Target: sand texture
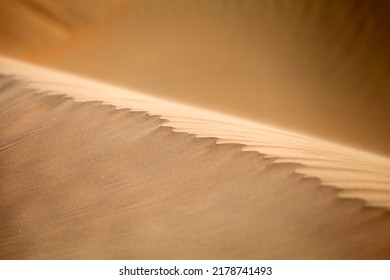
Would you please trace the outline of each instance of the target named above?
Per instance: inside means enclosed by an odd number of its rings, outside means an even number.
[[[121,1],[81,1],[19,0],[0,2],[0,259],[390,259],[390,85],[389,72],[390,26],[388,1],[295,1],[269,0],[151,1],[147,0]]]
[[[389,159],[299,135],[254,124],[173,103],[164,102],[136,93],[9,60],[3,58],[1,66],[8,75],[1,77],[1,203],[2,232],[0,250],[2,258],[274,258],[389,258],[390,237],[389,233],[390,219],[387,208],[372,208],[365,205],[389,206]],[[323,186],[326,181],[334,180],[333,188]],[[31,74],[31,80],[23,79],[27,72]],[[349,197],[361,199],[342,199],[338,197]]]
[[[0,52],[35,63],[64,70],[151,94],[289,129],[390,156],[390,76],[390,20],[390,2],[386,0],[201,0],[166,0],[162,1],[148,0],[94,0],[80,1],[18,0],[1,2],[0,11],[4,11],[0,16]]]

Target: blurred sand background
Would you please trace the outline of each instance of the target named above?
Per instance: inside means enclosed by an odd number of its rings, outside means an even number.
[[[17,0],[0,2],[0,120],[0,259],[390,259],[390,159],[389,35],[389,1],[237,1],[229,0],[192,1],[74,1]],[[32,64],[70,72],[73,76],[38,67]],[[4,56],[16,58],[31,64],[10,59]]]
[[[327,1],[237,0],[178,1],[174,0],[160,1],[146,0],[118,1],[72,1],[19,0],[1,2],[0,52],[44,65],[92,77],[145,92],[287,128],[384,154],[390,155],[390,134],[389,130],[390,110],[390,57],[388,53],[390,46],[390,3],[386,1]]]

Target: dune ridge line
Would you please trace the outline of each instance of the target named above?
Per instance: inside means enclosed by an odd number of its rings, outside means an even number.
[[[200,138],[216,138],[217,144],[240,144],[243,151],[255,151],[280,163],[296,163],[300,164],[296,171],[306,176],[319,178],[322,185],[336,187],[339,191],[337,195],[341,198],[361,199],[368,206],[390,208],[390,159],[386,157],[313,137],[300,134],[251,121],[182,104],[151,96],[131,90],[58,71],[37,66],[0,56],[1,74],[11,75],[19,79],[27,81],[29,88],[36,89],[51,95],[65,95],[72,98],[76,101],[97,101],[114,106],[119,109],[127,109],[144,112],[151,116],[157,116],[166,121],[162,126],[171,127],[174,131],[192,134]]]

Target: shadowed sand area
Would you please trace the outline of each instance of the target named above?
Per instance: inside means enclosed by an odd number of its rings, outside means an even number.
[[[389,1],[349,0],[205,0],[131,0],[52,1],[48,0],[0,1],[0,259],[390,259],[390,68],[390,32]]]
[[[216,144],[216,138],[197,138],[190,134],[173,132],[171,128],[161,126],[165,121],[142,112],[133,112],[128,109],[118,109],[100,102],[76,102],[67,97],[28,88],[27,83],[5,75],[1,79],[0,111],[2,122],[0,130],[1,159],[0,234],[0,258],[118,258],[123,259],[142,258],[214,258],[218,259],[233,258],[390,258],[390,216],[386,210],[364,207],[362,202],[355,200],[339,200],[335,189],[322,186],[317,178],[306,178],[296,173],[297,164],[279,163],[256,152],[243,152],[238,144]]]

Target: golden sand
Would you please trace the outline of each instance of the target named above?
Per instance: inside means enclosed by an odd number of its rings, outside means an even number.
[[[0,259],[390,259],[390,252],[390,142],[388,126],[390,117],[389,84],[385,69],[389,58],[384,52],[387,44],[386,1],[362,2],[301,1],[293,6],[283,1],[176,1],[96,1],[96,8],[70,1],[63,4],[44,0],[1,2],[0,52],[38,64],[67,70],[71,74],[0,56]]]

